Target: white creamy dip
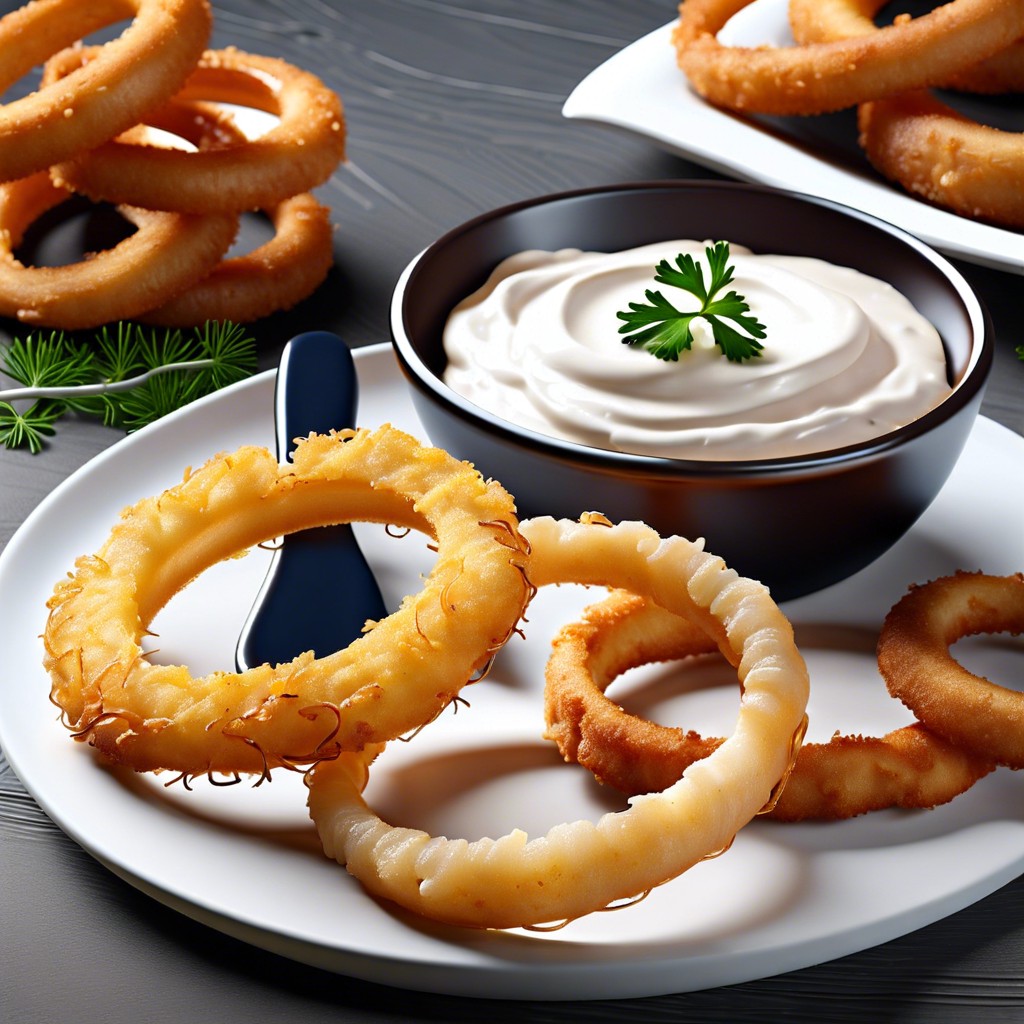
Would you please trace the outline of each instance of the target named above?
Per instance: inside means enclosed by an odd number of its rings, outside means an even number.
[[[604,449],[666,457],[708,460],[756,459],[819,452],[879,436],[922,415],[949,394],[944,353],[937,331],[890,285],[851,269],[809,258],[754,254],[736,245],[730,250],[735,280],[727,287],[744,295],[752,314],[768,329],[761,356],[739,363],[728,361],[714,344],[707,321],[693,320],[694,345],[674,362],[658,359],[638,345],[624,345],[616,313],[644,300],[645,289],[660,290],[681,312],[699,309],[699,301],[683,289],[654,283],[654,265],[688,251],[701,262],[708,279],[704,242],[670,241],[613,254],[563,250],[556,252],[524,251],[501,262],[484,286],[453,309],[443,335],[448,364],[444,379],[452,389],[491,414],[540,433]]]

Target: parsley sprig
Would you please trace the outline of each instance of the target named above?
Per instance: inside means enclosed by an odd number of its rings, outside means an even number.
[[[715,342],[729,361],[738,362],[760,356],[763,347],[758,339],[766,339],[766,328],[749,314],[749,307],[743,296],[732,290],[721,297],[716,297],[733,279],[733,267],[729,264],[730,248],[728,242],[720,241],[705,249],[711,281],[706,287],[702,265],[689,254],[678,254],[674,267],[665,259],[655,266],[655,282],[680,288],[697,297],[701,304],[699,310],[681,312],[659,291],[645,290],[646,304],[629,302],[629,311],[620,311],[615,315],[625,323],[618,329],[624,344],[641,345],[657,358],[668,361],[677,361],[681,352],[691,349],[693,341],[692,321],[698,317],[710,324]],[[743,333],[727,321],[731,321],[743,329]]]
[[[24,386],[0,391],[0,442],[7,448],[25,447],[36,455],[56,430],[56,424],[68,411],[99,418],[105,425],[131,432],[207,394],[250,375],[257,367],[255,340],[233,322],[210,322],[187,336],[177,329],[160,331],[125,322],[101,329],[91,343],[73,338],[60,331],[14,339],[10,345],[0,347],[0,371]]]

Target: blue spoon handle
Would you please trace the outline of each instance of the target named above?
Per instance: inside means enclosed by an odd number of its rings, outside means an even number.
[[[310,529],[286,536],[273,555],[269,571],[240,635],[236,649],[236,665],[239,671],[264,663],[279,664],[311,649],[320,658],[344,647],[359,636],[366,619],[381,619],[386,613],[380,590],[348,524]],[[339,337],[327,332],[309,332],[293,338],[283,350],[274,392],[277,456],[283,462],[291,456],[296,438],[349,426],[355,423],[358,400],[358,386],[351,351]]]

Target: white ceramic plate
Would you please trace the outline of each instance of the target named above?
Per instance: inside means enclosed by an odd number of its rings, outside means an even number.
[[[0,557],[0,742],[24,784],[57,823],[112,870],[157,899],[213,927],[297,960],[382,983],[460,995],[518,999],[625,998],[719,986],[804,967],[879,943],[954,912],[1014,878],[1024,867],[1024,786],[1008,772],[996,772],[949,806],[927,813],[883,813],[841,824],[785,826],[759,821],[742,832],[728,855],[699,866],[630,909],[590,916],[554,933],[464,931],[433,925],[370,900],[342,869],[322,856],[307,816],[301,778],[285,773],[264,786],[165,788],[161,779],[111,771],[59,726],[40,663],[45,600],[78,555],[97,549],[123,505],[177,482],[186,466],[244,443],[272,444],[272,372],[204,400],[117,444],[66,481],[36,509]],[[376,765],[368,796],[393,821],[471,838],[521,827],[536,835],[554,824],[622,806],[578,768],[566,766],[542,736],[541,677],[551,634],[596,594],[554,587],[541,593],[529,614],[526,639],[512,641],[488,679],[466,692],[472,707],[446,713],[410,743],[394,743]],[[949,484],[912,532],[883,559],[844,584],[788,606],[813,673],[812,738],[828,737],[836,728],[877,733],[910,720],[887,695],[875,669],[872,646],[883,615],[908,584],[962,567],[1005,573],[1024,566],[1022,437],[981,419]],[[231,667],[235,638],[266,567],[264,551],[211,569],[167,606],[155,624],[163,659],[185,661],[196,673]],[[621,683],[620,699],[652,716],[709,731],[731,729],[737,701],[731,677],[712,668],[685,694],[665,668],[635,673]],[[423,436],[389,347],[358,351],[362,424],[394,423]],[[360,527],[362,542],[393,605],[431,564],[424,539]],[[1006,679],[1019,651],[994,640],[961,645],[973,669]]]
[[[949,255],[982,265],[1024,273],[1024,234],[979,223],[932,207],[878,177],[858,150],[855,112],[808,118],[742,118],[707,104],[689,87],[676,62],[670,39],[673,22],[643,37],[602,64],[578,85],[562,107],[565,117],[594,121],[636,133],[701,165],[731,177],[818,196],[867,212],[906,230]],[[727,25],[720,38],[734,45],[791,44],[784,0],[756,0]]]

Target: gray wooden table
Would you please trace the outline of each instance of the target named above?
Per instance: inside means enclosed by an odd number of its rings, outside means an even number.
[[[327,286],[299,309],[256,325],[262,368],[274,367],[283,342],[300,329],[336,330],[355,347],[388,340],[387,311],[392,287],[409,258],[447,229],[486,209],[545,192],[632,180],[712,176],[640,140],[561,118],[561,102],[583,76],[615,51],[674,17],[674,5],[664,0],[591,0],[575,3],[533,0],[222,0],[215,4],[214,44],[276,54],[318,73],[344,97],[349,125],[349,161],[320,192],[336,221],[336,268]],[[35,805],[0,753],[0,1019],[16,1024],[59,1020],[149,1022],[288,1020],[361,1022],[398,1020],[819,1021],[989,1022],[1024,1019],[1024,879],[950,918],[873,950],[778,978],[692,994],[620,1002],[500,1004],[408,993],[340,977],[261,952],[199,925],[134,890],[77,847]],[[0,547],[4,546],[38,502],[72,472],[121,436],[92,422],[70,421],[41,456],[0,450]],[[1022,278],[964,265],[963,269],[990,307],[997,334],[997,362],[983,413],[1024,434],[1024,365],[1017,360]],[[0,650],[0,686],[18,685],[6,675]],[[0,322],[4,338],[14,325]]]

